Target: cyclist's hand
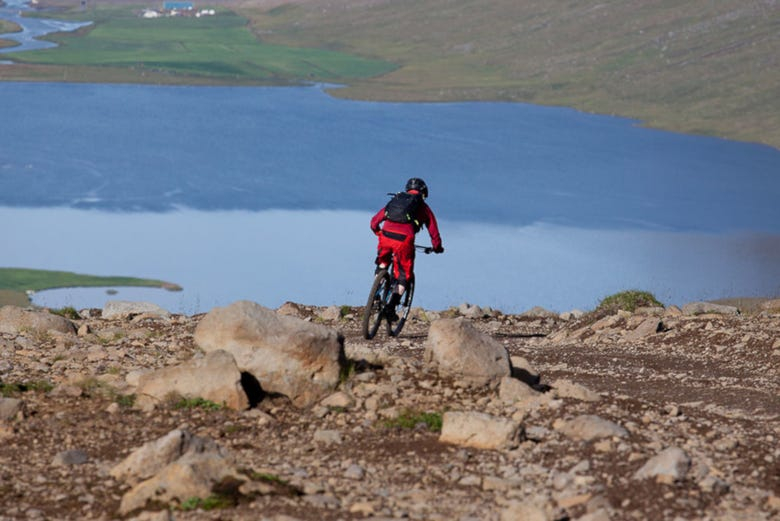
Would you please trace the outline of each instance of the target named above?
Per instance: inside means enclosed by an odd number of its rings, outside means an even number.
[[[438,247],[433,248],[433,252],[437,254],[443,253],[444,252],[444,248],[442,246],[438,246]]]

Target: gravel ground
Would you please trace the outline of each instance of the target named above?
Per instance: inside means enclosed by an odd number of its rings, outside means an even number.
[[[586,316],[576,321],[487,313],[472,320],[477,328],[501,342],[512,356],[524,358],[539,378],[540,400],[505,405],[495,389],[470,387],[454,378],[442,378],[422,361],[431,318],[458,312],[418,312],[399,338],[362,339],[359,329],[360,308],[350,309],[345,318],[329,320],[326,309],[294,305],[294,313],[341,330],[354,371],[338,388],[350,401],[344,406],[297,410],[282,396],[270,396],[248,411],[175,406],[173,401],[146,413],[133,408],[131,380],[136,372],[178,364],[200,354],[191,338],[201,316],[105,320],[97,316],[74,321],[81,335],[0,334],[0,380],[5,397],[22,400],[20,412],[0,422],[0,520],[74,519],[114,519],[127,486],[109,476],[110,469],[139,446],[180,427],[227,448],[241,467],[274,485],[256,498],[230,498],[218,508],[208,509],[179,505],[137,514],[142,518],[194,520],[290,519],[313,520],[410,518],[459,520],[552,519],[777,520],[780,504],[780,316],[767,314],[743,316],[665,314],[661,330],[635,339],[629,334],[643,317],[622,313],[606,327],[591,329],[595,317]],[[521,421],[526,433],[521,445],[507,450],[481,450],[438,442],[439,433],[421,420],[404,427],[394,419],[439,415],[446,411],[478,411]],[[572,439],[560,432],[560,421],[591,414],[623,426],[629,435],[590,441]],[[668,447],[679,447],[690,457],[690,467],[680,479],[637,479],[633,475],[651,458]],[[599,401],[586,401],[557,390],[565,379],[598,393]]]

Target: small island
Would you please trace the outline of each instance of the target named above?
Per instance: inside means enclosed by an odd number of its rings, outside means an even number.
[[[99,276],[79,274],[70,272],[17,268],[0,268],[0,305],[9,305],[26,306],[30,304],[30,295],[37,291],[69,287],[155,287],[165,289],[169,291],[182,291],[181,287],[173,283],[157,280],[118,276]]]

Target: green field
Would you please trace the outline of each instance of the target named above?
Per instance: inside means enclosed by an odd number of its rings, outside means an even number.
[[[22,63],[61,66],[94,66],[132,69],[138,74],[153,73],[242,82],[342,81],[356,78],[369,77],[389,72],[394,66],[388,62],[367,59],[339,52],[313,48],[302,48],[261,43],[248,29],[248,20],[229,11],[221,11],[217,16],[144,19],[131,9],[110,7],[66,17],[72,19],[82,18],[95,21],[94,25],[73,33],[60,33],[52,37],[60,46],[52,49],[15,53],[9,58]]]
[[[122,82],[197,84],[281,84],[322,81],[348,85],[332,94],[357,99],[400,101],[500,100],[573,107],[588,112],[632,117],[658,128],[764,143],[780,148],[780,2],[723,0],[715,2],[685,2],[633,0],[484,0],[332,0],[216,0],[219,15],[212,18],[143,20],[131,0],[106,0],[82,12],[79,0],[41,0],[38,6],[60,8],[63,18],[95,20],[95,28],[56,37],[62,48],[7,56],[26,63],[0,68],[0,80]]]
[[[69,272],[14,268],[0,268],[0,305],[10,304],[17,305],[23,305],[30,302],[25,292],[68,287],[158,287],[173,291],[182,289],[177,285],[159,280],[112,276],[101,276],[83,275]]]

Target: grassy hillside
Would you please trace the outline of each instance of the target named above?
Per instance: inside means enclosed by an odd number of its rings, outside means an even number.
[[[264,44],[258,41],[247,28],[247,20],[227,10],[220,11],[219,15],[199,18],[174,17],[150,20],[139,17],[137,11],[127,7],[101,7],[95,11],[68,13],[69,18],[94,20],[95,24],[76,33],[64,33],[51,37],[61,45],[52,49],[15,53],[9,58],[28,64],[43,64],[56,66],[105,67],[121,70],[129,69],[142,76],[147,73],[241,82],[341,81],[380,74],[392,69],[394,65],[377,60],[370,60],[324,49],[291,47],[283,45]]]
[[[235,19],[196,37],[182,21],[163,21],[164,32],[151,32],[146,21],[108,21],[81,37],[59,36],[66,49],[23,54],[26,60],[60,65],[23,65],[0,69],[0,79],[163,82],[172,83],[286,81],[324,79],[350,85],[333,93],[354,98],[408,101],[505,100],[569,106],[592,112],[633,117],[660,128],[766,143],[780,148],[780,3],[773,0],[715,0],[711,1],[627,0],[218,0],[208,5],[229,6],[250,20],[254,38],[241,31]],[[73,7],[72,14],[94,19],[103,10],[79,12],[79,0],[44,0],[41,4]],[[99,4],[127,7],[132,0],[108,0]]]
[[[253,29],[267,41],[291,45],[316,46],[380,58],[400,64],[400,68],[381,78],[352,83],[352,87],[335,94],[363,98],[405,100],[497,99],[572,106],[588,111],[637,117],[654,126],[766,143],[780,148],[780,3],[767,1],[720,0],[712,2],[691,1],[603,0],[372,0],[333,0],[324,7],[322,2],[304,1],[270,9],[245,1],[241,12],[253,20]]]
[[[26,305],[29,301],[25,292],[29,290],[36,291],[67,287],[108,287],[112,286],[135,287],[158,287],[174,291],[181,290],[180,286],[163,281],[130,277],[112,277],[85,275],[69,272],[14,268],[0,268],[0,304]]]

